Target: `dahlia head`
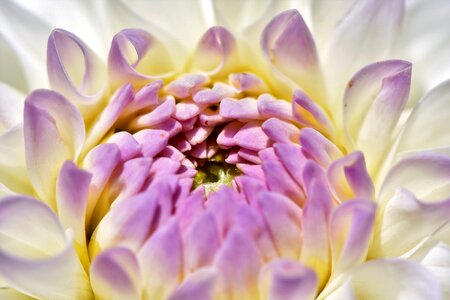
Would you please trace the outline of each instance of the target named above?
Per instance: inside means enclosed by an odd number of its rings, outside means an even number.
[[[439,82],[450,75],[446,28],[450,7],[446,1],[419,2],[362,0],[352,1],[132,1],[5,1],[0,4],[1,93],[0,98],[0,299],[118,299],[184,300],[405,299],[450,299],[450,81]]]

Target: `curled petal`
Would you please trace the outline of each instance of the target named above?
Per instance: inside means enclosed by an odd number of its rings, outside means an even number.
[[[178,285],[181,279],[182,265],[182,244],[178,225],[176,219],[172,217],[164,226],[160,228],[148,239],[139,252],[138,258],[143,271],[145,291],[145,294],[148,299],[165,299]]]
[[[128,82],[140,86],[157,79],[164,78],[171,76],[170,70],[173,70],[173,65],[166,49],[157,39],[144,30],[138,29],[124,29],[115,35],[112,41],[108,59],[108,69],[110,78],[114,86],[116,87]]]
[[[372,202],[365,200],[353,200],[345,203],[339,206],[332,214],[329,227],[330,233],[331,248],[333,264],[333,277],[345,272],[361,263],[365,260],[370,242],[372,237],[372,232],[375,221],[376,205]]]
[[[370,176],[367,171],[364,157],[361,152],[354,152],[333,162],[328,169],[327,173],[328,179],[337,199],[344,201],[354,198],[374,199],[375,193],[374,187]]]
[[[411,63],[405,61],[395,60],[389,60],[375,63],[365,67],[353,76],[348,85],[344,95],[343,112],[344,128],[349,139],[350,147],[363,151],[367,160],[369,172],[374,173],[378,168],[386,150],[392,144],[393,136],[393,132],[401,113],[408,98],[411,81]]]
[[[35,199],[22,196],[11,196],[0,199],[0,231],[2,235],[2,241],[0,245],[0,276],[7,285],[29,296],[45,299],[91,299],[92,295],[86,275],[73,248],[70,232],[66,235],[63,228],[58,219],[51,209],[43,203]]]
[[[317,277],[313,270],[310,269],[301,265],[295,261],[287,260],[278,260],[269,264],[261,271],[260,280],[260,288],[262,288],[261,294],[265,296],[263,299],[278,300],[292,300],[299,299],[314,300],[317,292]],[[268,287],[261,287],[261,281],[265,279],[267,281]]]
[[[302,150],[305,156],[314,160],[324,168],[328,167],[333,161],[341,157],[342,157],[342,153],[336,145],[330,141],[320,133],[314,129],[306,127],[301,130],[300,137],[300,145],[302,146]]]
[[[410,192],[401,188],[393,196],[386,205],[380,219],[382,221],[376,224],[374,239],[369,254],[370,257],[393,257],[405,254],[426,240],[438,234],[449,223],[450,205],[450,200],[447,200],[435,203],[425,203],[420,201]]]
[[[140,268],[135,254],[127,248],[117,247],[115,248],[111,248],[106,250],[96,257],[92,263],[90,270],[90,280],[96,298],[101,299],[124,299],[137,300],[141,299],[142,287]]]
[[[83,144],[85,136],[85,131],[83,119],[77,109],[61,95],[55,92],[47,90],[36,90],[28,96],[25,103],[24,116],[24,130],[26,157],[27,167],[32,184],[41,199],[53,206],[55,205],[55,192],[56,178],[63,162],[68,159],[73,160],[77,158]],[[52,152],[52,156],[47,154]]]
[[[217,76],[222,74],[229,73],[230,69],[235,65],[237,57],[235,40],[231,33],[226,28],[218,26],[216,26],[207,30],[207,31],[202,37],[199,43],[192,59],[192,64],[191,68],[207,72],[208,75],[215,75]]]
[[[63,94],[79,108],[85,118],[90,118],[96,112],[95,105],[103,93],[106,80],[106,70],[100,60],[87,46],[84,42],[75,35],[62,29],[54,29],[49,37],[47,47],[47,71],[52,89]]]
[[[302,17],[297,10],[289,10],[275,16],[265,28],[262,34],[261,41],[261,48],[268,62],[277,70],[300,86],[317,101],[323,100],[320,94],[322,81],[321,77],[316,48],[313,38]]]

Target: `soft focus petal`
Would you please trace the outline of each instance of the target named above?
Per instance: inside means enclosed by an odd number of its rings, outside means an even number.
[[[71,236],[66,236],[60,222],[48,206],[34,199],[20,196],[13,196],[0,199],[0,230],[2,234],[2,241],[0,245],[0,276],[8,285],[23,293],[37,298],[50,299],[91,299],[92,295],[86,275],[73,248]]]
[[[23,121],[23,110],[25,95],[10,86],[0,82],[0,134]]]
[[[49,90],[37,90],[29,95],[25,103],[24,118],[24,131],[27,167],[29,172],[30,179],[39,197],[52,206],[55,206],[55,190],[56,178],[59,172],[59,168],[66,159],[76,159],[80,151],[83,144],[85,135],[84,124],[81,115],[73,105],[68,102],[64,96]]]
[[[265,296],[261,299],[278,300],[292,300],[299,299],[314,300],[317,292],[317,275],[310,269],[305,267],[294,261],[286,260],[278,260],[267,265],[262,271],[260,275],[260,282],[265,279],[267,281],[268,287],[259,287],[263,289],[267,288],[267,291],[262,291],[261,294]]]
[[[106,250],[96,257],[91,266],[90,273],[90,278],[93,290],[97,299],[105,300],[110,299],[124,299],[137,300],[141,299],[141,294],[142,284],[140,276],[141,274],[137,259],[133,252],[126,248],[117,247]]]
[[[187,277],[184,281],[174,292],[167,300],[210,300],[214,299],[213,293],[215,285],[214,282],[215,276],[215,272],[213,269],[205,268],[206,269],[201,269]]]

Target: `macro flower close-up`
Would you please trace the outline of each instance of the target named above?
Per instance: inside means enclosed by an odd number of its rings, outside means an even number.
[[[450,2],[446,0],[97,0],[5,0],[0,2],[0,299],[82,300],[86,299],[189,300],[450,300]]]

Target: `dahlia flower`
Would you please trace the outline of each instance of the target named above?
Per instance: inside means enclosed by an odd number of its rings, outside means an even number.
[[[450,81],[438,82],[449,76],[446,20],[450,15],[448,1],[405,2],[401,0],[313,1],[129,1],[4,1],[0,3],[1,98],[0,105],[0,299],[91,299],[250,300],[329,299],[450,299]]]

